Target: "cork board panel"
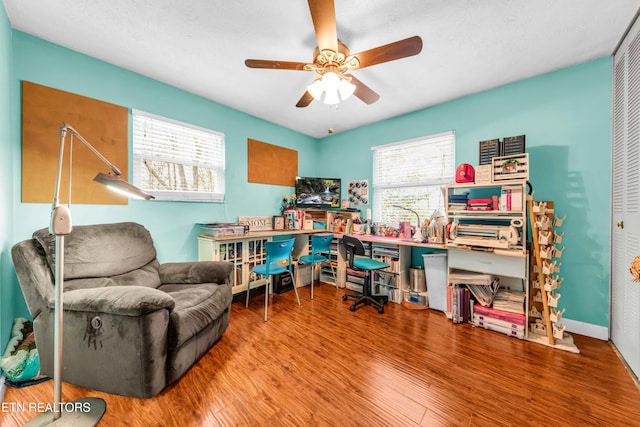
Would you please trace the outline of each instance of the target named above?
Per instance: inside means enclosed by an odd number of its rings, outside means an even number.
[[[295,180],[298,174],[298,153],[297,151],[251,139],[248,139],[248,182],[287,186],[291,187],[295,185]]]
[[[122,172],[122,178],[126,180],[128,172],[128,112],[127,108],[29,82],[22,81],[22,203],[51,203],[54,191],[58,156],[60,145],[60,129],[63,122],[71,126],[90,144]],[[128,198],[111,191],[103,185],[92,180],[98,172],[111,173],[109,167],[78,139],[74,138],[72,150],[72,204],[128,204]],[[66,137],[59,200],[61,204],[67,204],[70,138],[68,133]]]

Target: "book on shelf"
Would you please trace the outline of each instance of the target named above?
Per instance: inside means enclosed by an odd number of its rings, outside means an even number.
[[[464,284],[469,290],[480,304],[484,306],[490,306],[499,288],[499,277],[493,275],[466,271],[462,270],[451,270],[449,277],[449,283],[454,284]]]
[[[480,327],[498,332],[521,339],[523,339],[525,335],[525,326],[511,323],[504,321],[483,316],[484,315],[473,314],[473,324]]]
[[[454,284],[447,287],[447,309],[451,316],[453,323],[467,323],[471,321],[472,317],[472,307],[470,293],[470,291],[463,285]]]
[[[467,210],[467,204],[465,203],[449,203],[448,208],[448,210],[453,211],[463,211]]]
[[[523,209],[523,189],[521,185],[514,185],[510,186],[506,185],[503,185],[502,189],[507,191],[507,196],[506,203],[508,211],[519,211]]]
[[[489,307],[485,307],[478,304],[474,305],[473,322],[476,326],[506,334],[507,335],[522,339],[525,335],[526,321],[526,317],[524,313],[515,313],[496,309]]]
[[[494,298],[492,307],[495,309],[513,313],[524,314],[524,305],[526,296],[525,292],[508,290],[506,289],[499,289]]]

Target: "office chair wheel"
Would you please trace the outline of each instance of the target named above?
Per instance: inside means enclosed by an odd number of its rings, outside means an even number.
[[[381,308],[377,308],[379,309],[377,310],[379,314],[383,314],[384,313],[384,309],[383,307],[379,307]]]
[[[345,301],[349,300],[348,299],[348,297],[346,294],[342,296],[342,300]]]
[[[350,311],[354,312],[356,311],[356,307],[355,304],[352,304],[349,308]]]

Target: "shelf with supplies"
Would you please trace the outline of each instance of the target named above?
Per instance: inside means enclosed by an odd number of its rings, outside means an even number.
[[[386,295],[389,301],[397,303],[401,303],[403,298],[402,290],[408,288],[409,278],[409,271],[411,260],[411,248],[406,246],[371,243],[371,254],[372,258],[383,262],[389,265],[387,269],[378,270],[373,273],[372,288],[372,293],[376,295]]]
[[[469,323],[524,340],[528,334],[527,325],[529,293],[529,266],[527,252],[527,179],[504,179],[487,183],[460,183],[447,186],[446,193],[448,229],[446,241],[448,252],[447,316],[455,323]]]
[[[360,210],[337,210],[315,209],[297,209],[289,212],[294,212],[297,219],[301,224],[295,229],[306,230],[322,230],[339,233],[344,232],[349,233],[354,231],[358,231],[358,223],[362,224]]]
[[[264,263],[266,259],[265,243],[272,240],[271,236],[259,237],[237,237],[233,239],[228,238],[224,239],[217,239],[213,237],[200,235],[198,238],[198,261],[227,261],[233,263],[234,269],[232,288],[232,293],[234,294],[245,291],[250,280],[251,271],[254,266]],[[252,283],[252,287],[259,284],[264,284],[264,279]]]
[[[529,289],[528,282],[528,257],[524,255],[511,256],[482,251],[467,250],[459,248],[449,248],[448,253],[448,278],[446,315],[455,323],[469,323],[514,337],[522,339],[527,337]]]
[[[250,274],[253,267],[266,261],[266,252],[265,243],[270,241],[293,236],[296,240],[292,253],[294,260],[301,256],[309,253],[309,235],[324,232],[321,230],[288,230],[282,231],[272,230],[250,232],[243,236],[234,236],[226,235],[218,237],[200,233],[197,237],[198,243],[198,261],[227,261],[233,263],[234,269],[232,288],[232,293],[235,294],[246,291],[248,282],[252,280],[251,288],[264,284],[264,278],[257,279]],[[296,285],[300,287],[311,283],[310,267],[305,265],[295,265]]]
[[[453,184],[446,187],[447,217],[449,221],[446,246],[453,247],[481,248],[488,251],[505,252],[512,252],[518,254],[526,254],[526,208],[527,186],[526,180],[513,180],[487,184]]]
[[[362,238],[366,252],[366,256],[389,264],[388,268],[372,272],[372,281],[371,292],[375,295],[386,295],[389,302],[402,303],[403,291],[409,288],[409,270],[411,263],[411,246],[400,244],[372,242]],[[346,265],[344,248],[340,246],[338,252],[338,267],[336,281],[336,287],[345,288],[358,292],[362,292],[362,285],[364,281],[364,273],[359,271],[353,271]]]
[[[321,263],[319,268],[318,279],[322,282],[335,285],[336,281],[336,276],[338,268],[338,251],[339,239],[333,238],[331,245],[331,249],[330,253],[322,253],[323,256],[327,257],[327,261]]]

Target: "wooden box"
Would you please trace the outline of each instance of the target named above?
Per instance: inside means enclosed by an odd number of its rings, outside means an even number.
[[[511,180],[529,180],[529,160],[528,153],[523,153],[514,155],[495,157],[492,159],[493,173],[493,182]]]

